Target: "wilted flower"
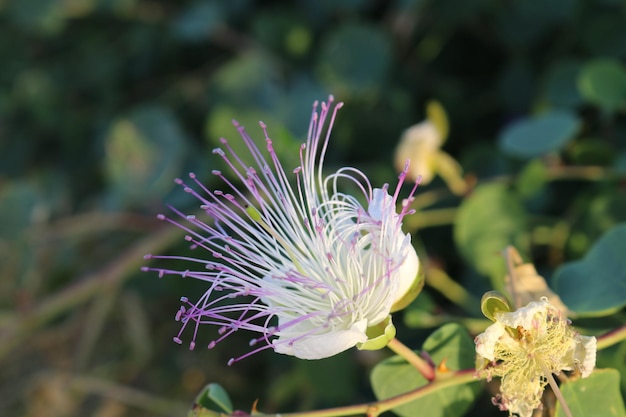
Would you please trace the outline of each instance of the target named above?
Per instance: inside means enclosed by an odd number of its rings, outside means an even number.
[[[202,208],[212,223],[172,210],[191,225],[186,226],[162,215],[158,216],[184,229],[193,247],[206,250],[209,259],[150,255],[145,257],[180,260],[195,263],[197,268],[178,270],[143,267],[145,271],[158,271],[160,275],[178,275],[206,281],[209,289],[194,303],[185,298],[176,318],[183,322],[179,335],[173,339],[180,344],[182,331],[189,326],[193,327],[192,350],[195,345],[199,324],[217,325],[219,337],[208,344],[209,349],[234,332],[241,329],[261,333],[249,345],[263,344],[243,356],[230,360],[229,364],[266,348],[305,359],[318,359],[334,355],[354,346],[362,348],[382,348],[396,334],[389,313],[402,307],[419,292],[422,282],[418,277],[419,262],[409,235],[401,231],[402,218],[411,212],[409,205],[416,188],[417,183],[396,213],[400,190],[407,174],[405,168],[390,195],[388,185],[373,189],[363,173],[353,168],[345,167],[326,177],[322,174],[323,163],[336,113],[343,103],[332,107],[332,96],[327,103],[315,104],[306,143],[300,147],[300,166],[293,170],[295,188],[277,157],[264,124],[260,124],[265,135],[267,157],[254,143],[243,127],[235,124],[256,166],[250,166],[222,139],[223,147],[215,150],[243,186],[239,188],[224,173],[213,171],[230,191],[208,190],[190,173],[191,182],[176,181],[199,200]],[[339,191],[343,181],[360,192],[366,205],[362,205],[359,198]]]
[[[596,352],[596,337],[582,336],[573,330],[570,323],[557,308],[552,306],[544,296],[540,302],[533,302],[513,312],[495,312],[495,322],[482,333],[476,337],[477,371],[480,376],[489,380],[494,376],[501,377],[500,395],[493,400],[503,410],[508,410],[510,414],[517,414],[521,417],[530,417],[534,409],[540,407],[542,394],[551,374],[557,374],[563,371],[578,370],[583,378],[591,374],[595,366]]]

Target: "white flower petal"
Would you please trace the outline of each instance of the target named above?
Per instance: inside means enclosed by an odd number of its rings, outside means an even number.
[[[476,353],[480,356],[490,361],[495,360],[495,346],[497,342],[502,336],[506,334],[506,329],[500,322],[496,321],[483,332],[477,336],[475,340],[476,348]]]
[[[583,378],[584,378],[590,375],[595,367],[596,359],[597,341],[595,337],[583,336],[578,335],[576,338],[576,346],[574,354],[574,358],[578,368],[580,371]]]
[[[511,328],[521,327],[528,330],[536,328],[539,324],[545,326],[545,321],[547,316],[548,310],[554,308],[546,301],[540,301],[538,302],[533,302],[512,312],[497,313],[496,316],[497,320],[503,324]]]
[[[417,277],[419,270],[419,260],[416,252],[414,248],[410,243],[410,235],[407,234],[407,236],[402,238],[408,240],[405,250],[405,259],[396,272],[395,275],[398,285],[396,292],[396,296],[394,300],[394,303],[402,299],[413,285]]]
[[[282,344],[282,336],[274,341],[274,350],[278,353],[292,355],[301,359],[309,359],[309,360],[326,358],[335,355],[355,346],[359,343],[364,343],[367,339],[366,330],[368,321],[364,319],[353,324],[349,330],[335,330],[325,334],[310,336],[290,342],[291,335],[287,336]]]
[[[370,216],[376,220],[387,220],[386,217],[392,216],[396,215],[395,211],[395,207],[393,204],[393,198],[384,190],[376,187],[373,191],[373,195],[368,207],[368,212]]]
[[[523,400],[512,399],[507,403],[508,407],[509,414],[516,414],[520,417],[532,417],[533,411],[535,408],[534,406]]]

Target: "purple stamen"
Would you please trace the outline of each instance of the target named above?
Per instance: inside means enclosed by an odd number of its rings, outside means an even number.
[[[354,322],[384,316],[381,311],[393,295],[395,276],[403,261],[403,252],[408,243],[400,228],[403,217],[413,211],[409,207],[417,186],[417,182],[396,215],[395,210],[408,167],[401,174],[392,196],[388,195],[389,185],[384,185],[380,190],[387,198],[382,201],[382,218],[374,218],[357,198],[340,192],[342,182],[350,182],[370,205],[376,195],[367,177],[355,168],[342,168],[324,179],[322,169],[336,115],[342,103],[334,104],[330,95],[328,103],[314,103],[306,142],[300,146],[300,164],[289,176],[279,160],[265,123],[259,123],[265,139],[264,152],[259,148],[241,125],[233,121],[254,162],[252,167],[247,165],[224,138],[220,139],[221,147],[212,151],[224,161],[230,172],[228,176],[217,169],[211,172],[222,184],[223,190],[210,190],[190,172],[188,183],[176,178],[176,183],[198,200],[209,221],[204,221],[171,207],[172,212],[182,220],[175,220],[163,215],[156,216],[183,230],[192,248],[206,251],[211,256],[208,260],[190,257],[145,255],[144,259],[171,260],[194,263],[202,267],[179,270],[143,267],[142,271],[156,271],[160,276],[175,275],[202,280],[209,283],[209,288],[194,305],[185,296],[175,318],[182,324],[175,343],[182,343],[181,336],[187,326],[193,323],[190,350],[195,347],[200,325],[217,326],[217,338],[208,343],[209,350],[239,329],[261,334],[249,341],[253,351],[229,360],[229,365],[268,348],[284,352],[312,337],[350,328]],[[295,189],[290,183],[295,178]]]

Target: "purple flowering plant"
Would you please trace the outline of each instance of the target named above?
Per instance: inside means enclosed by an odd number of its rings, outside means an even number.
[[[501,293],[488,292],[481,302],[481,309],[493,325],[481,325],[474,342],[460,325],[449,323],[440,328],[424,343],[422,351],[415,351],[398,341],[391,314],[410,306],[424,286],[424,268],[411,241],[411,234],[403,230],[403,220],[416,212],[415,196],[422,168],[426,174],[438,166],[436,157],[412,167],[408,158],[401,167],[396,185],[374,186],[362,171],[348,166],[326,174],[324,164],[337,114],[343,105],[330,97],[326,102],[314,103],[306,141],[300,147],[298,167],[284,167],[278,157],[271,138],[271,128],[259,122],[266,146],[261,149],[244,127],[234,122],[248,154],[237,154],[225,138],[213,153],[222,159],[229,172],[213,171],[223,187],[210,189],[192,172],[187,180],[177,179],[176,183],[198,200],[202,215],[188,215],[172,206],[173,217],[161,214],[157,217],[183,230],[196,256],[147,254],[143,271],[190,278],[206,282],[206,291],[198,297],[183,297],[175,319],[182,324],[173,341],[180,344],[187,339],[191,350],[197,346],[199,333],[205,326],[213,330],[208,349],[226,341],[237,330],[252,334],[247,351],[228,360],[229,366],[264,349],[306,360],[326,359],[349,349],[377,350],[387,347],[397,354],[374,367],[371,383],[378,402],[289,415],[334,416],[361,414],[374,417],[389,409],[404,417],[412,415],[423,407],[433,410],[447,405],[433,405],[434,398],[468,396],[457,404],[454,415],[463,415],[478,395],[477,380],[498,377],[503,382],[493,401],[503,412],[524,417],[543,407],[542,395],[549,384],[565,416],[574,416],[553,376],[568,373],[576,380],[594,375],[596,350],[622,339],[625,329],[599,340],[576,332],[561,303],[553,301],[553,294],[543,290],[542,297],[529,290],[520,291],[530,302],[524,307],[513,285],[507,289],[517,302],[513,307]],[[199,396],[190,415],[217,416],[266,415],[252,407],[251,414],[233,408],[224,389],[211,383]],[[454,173],[452,192],[459,195],[470,187],[462,182],[460,167],[449,155],[439,152],[446,160],[441,172]],[[435,115],[428,125],[432,132],[447,132],[445,113],[437,102],[429,106],[429,113]],[[515,277],[533,265],[508,263],[508,279],[519,288],[529,277]],[[185,268],[175,269],[158,266],[161,261],[181,261]],[[544,279],[535,275],[534,282],[545,288]]]

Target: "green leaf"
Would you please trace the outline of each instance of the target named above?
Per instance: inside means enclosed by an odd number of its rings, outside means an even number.
[[[233,412],[233,408],[232,403],[225,389],[221,385],[214,383],[210,383],[205,386],[195,399],[193,411],[199,407],[210,410],[230,414]]]
[[[558,151],[563,148],[566,143],[575,136],[580,127],[580,122],[578,118],[574,113],[567,111],[555,111],[557,110],[535,117],[528,117],[517,121],[506,128],[501,134],[499,138],[499,145],[502,151],[511,155],[526,158],[530,158],[543,155],[549,152]]]
[[[534,197],[536,194],[544,188],[548,181],[548,169],[543,161],[539,159],[534,159],[524,166],[517,179],[516,186],[517,189],[522,198],[526,199]]]
[[[105,165],[107,178],[112,187],[115,197],[127,204],[148,203],[162,195],[171,188],[175,177],[181,175],[180,171],[186,154],[187,138],[174,115],[169,110],[159,107],[146,106],[139,108],[126,117],[119,118],[113,122],[105,139],[105,150],[106,154]]]
[[[582,260],[566,263],[556,271],[553,281],[553,286],[569,309],[581,316],[603,316],[612,314],[626,305],[626,256],[624,256],[624,243],[626,239],[626,224],[621,224],[605,234],[598,240]]]
[[[597,59],[587,63],[582,69],[581,73],[578,79],[578,86],[580,91],[584,98],[609,112],[613,112],[623,106],[626,101],[626,71],[623,66],[619,61],[611,59]]]
[[[227,106],[218,106],[210,114],[206,121],[206,136],[213,147],[225,147],[220,141],[221,138],[227,138],[229,147],[243,160],[246,165],[254,166],[255,162],[246,144],[233,124],[233,119],[243,126],[255,144],[268,159],[267,147],[263,130],[258,123],[262,122],[266,124],[268,133],[272,139],[273,147],[284,168],[289,171],[300,165],[299,152],[301,141],[295,140],[293,136],[274,115],[258,111],[237,109]]]
[[[502,184],[490,184],[477,187],[471,196],[464,201],[459,208],[454,229],[454,239],[456,244],[465,260],[479,272],[490,277],[494,289],[502,289],[506,269],[504,260],[500,254],[509,244],[516,247],[524,253],[527,246],[525,231],[526,215],[518,196]]]
[[[597,369],[587,378],[570,381],[561,385],[561,391],[571,411],[574,416],[626,417],[626,411],[619,387],[620,373],[613,369]],[[559,402],[557,405],[555,417],[562,417],[566,416]]]
[[[434,417],[451,417],[462,416],[472,404],[480,389],[479,383],[475,382],[436,390],[412,402],[393,409],[393,411],[403,417],[413,417],[419,415]],[[474,367],[474,345],[472,340],[465,330],[458,324],[450,323],[443,326],[432,334],[424,343],[423,348],[431,357],[435,363],[440,363],[445,360],[445,364],[450,370],[455,371]],[[377,399],[386,399],[418,388],[427,385],[428,381],[411,365],[399,356],[394,356],[378,364],[373,370],[371,376],[372,386]]]
[[[239,109],[260,109],[271,112],[282,92],[279,85],[280,75],[280,68],[275,60],[266,54],[253,50],[239,55],[219,67],[214,73],[211,79],[211,99],[216,103],[232,105]]]
[[[331,89],[339,94],[346,93],[361,93],[376,90],[382,86],[389,74],[391,63],[391,44],[385,33],[374,27],[362,25],[341,25],[339,29],[331,33],[323,44],[318,64],[319,75]]]

